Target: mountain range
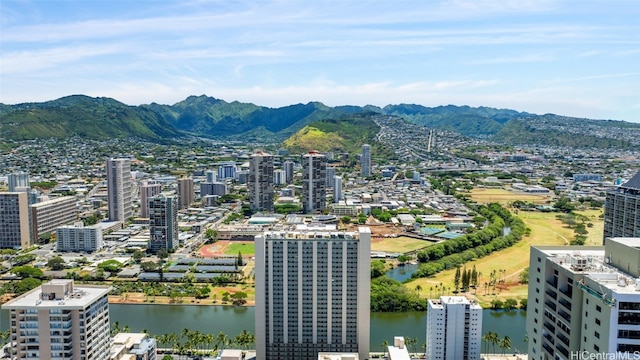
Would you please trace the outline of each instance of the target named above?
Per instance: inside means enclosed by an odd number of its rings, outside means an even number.
[[[249,103],[229,102],[203,95],[189,97],[173,105],[165,105],[154,103],[136,106],[130,106],[110,98],[94,98],[82,95],[72,95],[52,101],[11,105],[0,104],[0,141],[11,141],[42,138],[62,138],[74,136],[97,140],[124,137],[135,137],[157,141],[187,136],[193,136],[267,142],[282,141],[305,129],[307,136],[310,129],[324,129],[331,132],[345,131],[342,127],[331,126],[330,120],[340,120],[342,125],[349,124],[349,119],[359,119],[380,114],[400,117],[410,122],[430,128],[456,132],[469,137],[477,137],[509,144],[534,144],[579,147],[610,148],[632,148],[640,143],[640,124],[618,121],[574,118],[550,114],[540,115],[506,109],[447,105],[432,107],[410,104],[388,105],[382,108],[374,106],[344,106],[330,107],[318,102],[291,105],[278,108],[269,108]]]

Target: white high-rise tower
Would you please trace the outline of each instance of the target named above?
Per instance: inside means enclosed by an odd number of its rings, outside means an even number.
[[[109,221],[119,221],[124,222],[133,215],[132,200],[132,189],[131,166],[130,159],[123,158],[117,159],[109,158],[106,162],[107,183],[108,193],[108,201]]]
[[[358,353],[361,360],[369,358],[370,306],[370,245],[371,233],[369,228],[362,227],[356,232],[336,231],[335,225],[301,226],[295,230],[266,232],[256,238],[256,305],[255,309],[256,353],[258,360],[317,360],[319,352]]]
[[[363,177],[367,177],[371,175],[371,146],[368,144],[364,144],[362,147],[361,168],[361,174]]]
[[[324,210],[326,206],[326,157],[320,153],[312,151],[308,154],[305,154],[302,159],[303,175],[302,179],[303,187],[302,192],[303,196],[303,211],[306,213],[310,213]]]

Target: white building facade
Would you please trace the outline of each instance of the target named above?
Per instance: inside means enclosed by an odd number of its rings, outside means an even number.
[[[480,359],[481,348],[482,316],[482,309],[477,303],[473,302],[462,296],[441,296],[439,300],[429,300],[427,312],[427,350],[426,359],[431,360],[475,360]]]
[[[369,357],[370,290],[370,244],[371,234],[369,228],[363,227],[357,232],[336,231],[335,226],[326,225],[308,226],[300,225],[295,230],[266,232],[256,238],[256,352],[258,360],[277,360],[300,359],[316,360],[320,352],[358,353],[361,360]]]
[[[119,159],[109,158],[106,162],[108,201],[109,221],[117,221],[124,222],[133,215],[132,192],[131,163],[130,159],[123,158]]]
[[[326,175],[327,161],[325,156],[317,152],[311,152],[302,156],[302,162],[303,173],[302,180],[302,199],[303,211],[306,213],[320,212],[324,210],[326,206]]]
[[[252,210],[273,212],[274,208],[274,160],[272,155],[262,151],[257,151],[250,156],[249,165],[249,174],[247,184],[249,194],[250,206]]]
[[[10,331],[14,344],[11,348],[11,359],[28,359],[55,360],[59,359],[102,360],[108,359],[110,343],[109,344],[110,327],[109,320],[108,287],[88,286],[74,286],[73,280],[50,280],[49,282],[2,305],[2,309],[10,310]]]
[[[98,225],[87,226],[85,227],[80,223],[79,225],[61,226],[56,229],[56,241],[57,251],[64,252],[92,252],[100,250],[104,245],[103,238],[102,227]]]

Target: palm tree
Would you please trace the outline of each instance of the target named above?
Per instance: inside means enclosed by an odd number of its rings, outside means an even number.
[[[502,350],[502,355],[504,355],[506,349],[511,349],[511,341],[509,337],[510,336],[504,336],[503,338],[499,340],[499,346]]]
[[[418,294],[419,297],[420,295],[420,291],[422,290],[422,286],[419,284],[417,285],[416,285],[415,289]]]
[[[384,356],[385,354],[385,359],[387,359],[387,353],[389,344],[387,340],[384,340],[381,345],[381,346],[383,350]]]
[[[483,341],[484,339],[487,343],[492,345],[492,352],[495,353],[495,345],[498,344],[499,340],[498,334],[490,331],[491,332],[487,332],[483,337]]]

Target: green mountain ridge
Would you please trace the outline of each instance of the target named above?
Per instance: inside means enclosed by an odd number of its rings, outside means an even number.
[[[330,107],[318,102],[291,105],[278,108],[263,107],[251,103],[229,102],[204,95],[190,96],[172,106],[154,103],[131,107],[111,98],[94,98],[82,95],[72,95],[55,100],[39,103],[27,103],[12,105],[0,104],[0,139],[7,141],[18,141],[28,139],[77,136],[93,139],[136,137],[152,140],[168,139],[188,135],[248,141],[275,142],[283,141],[307,126],[325,120],[335,120],[355,118],[360,114],[374,114],[396,116],[412,123],[435,129],[453,131],[469,137],[477,137],[512,145],[531,144],[604,148],[625,148],[640,145],[640,125],[622,121],[582,119],[549,114],[539,115],[507,109],[448,105],[433,107],[411,104],[388,105],[382,108],[373,105],[359,106],[350,105]]]

